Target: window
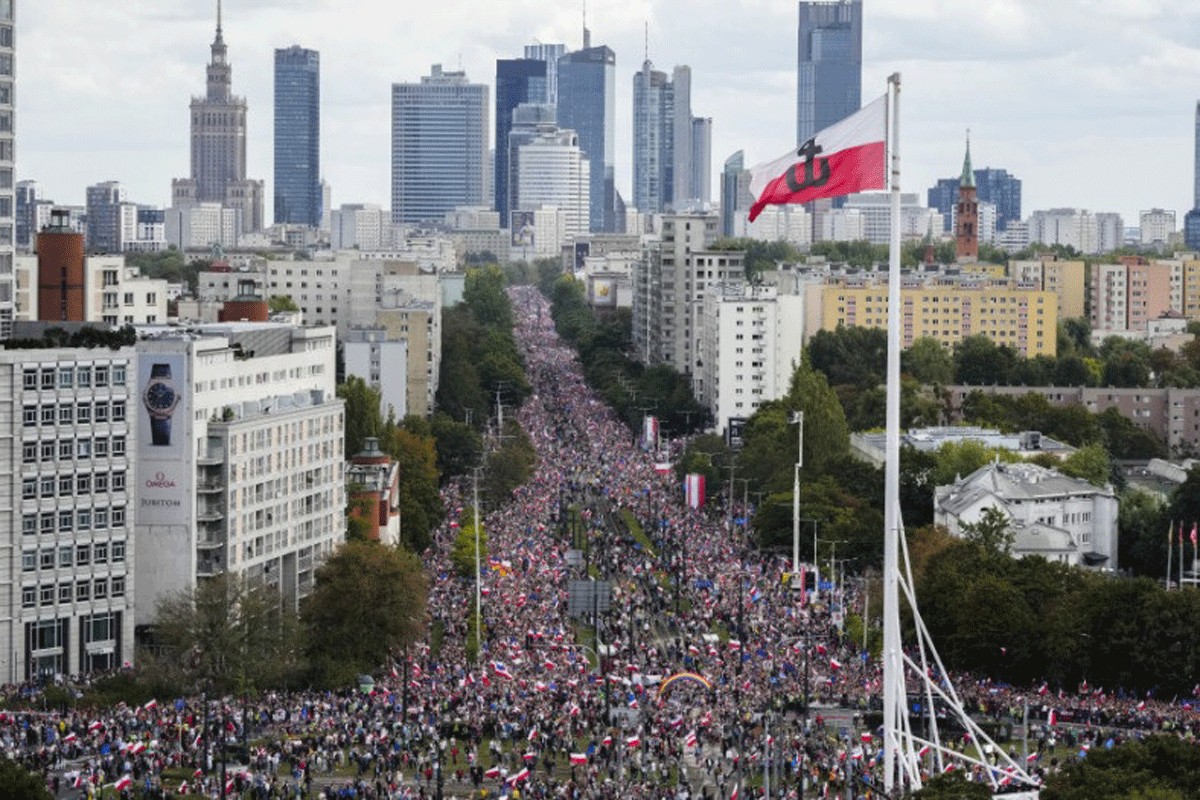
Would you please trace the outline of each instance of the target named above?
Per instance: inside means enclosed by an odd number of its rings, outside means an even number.
[[[125,578],[121,576],[111,578],[110,596],[114,598],[124,597],[125,592]]]
[[[25,535],[36,535],[37,531],[37,515],[31,514],[27,514],[22,517],[22,533]]]
[[[76,371],[76,383],[78,387],[83,388],[90,387],[92,374],[90,367],[78,367]]]
[[[95,509],[93,515],[94,529],[104,529],[108,527],[108,509]]]
[[[79,423],[88,423],[91,419],[91,405],[88,403],[78,403],[75,412],[76,421]]]
[[[95,457],[100,458],[107,457],[109,452],[109,439],[101,437],[94,440],[93,453]]]
[[[120,422],[125,420],[126,405],[124,401],[113,401],[111,417],[114,422]]]
[[[58,564],[60,568],[68,568],[72,566],[73,562],[73,547],[70,545],[66,545],[59,548],[58,555]]]
[[[113,456],[121,456],[125,454],[125,436],[113,436],[111,450]]]
[[[25,406],[23,409],[23,423],[25,427],[33,427],[37,425],[38,417],[38,410],[36,406]]]
[[[62,532],[68,532],[72,530],[74,521],[74,512],[70,510],[66,510],[58,512],[58,529]]]
[[[37,596],[36,587],[28,586],[30,587],[22,587],[22,608],[31,608],[36,606]]]
[[[81,495],[86,494],[90,494],[91,490],[91,474],[81,474],[76,476],[76,493]]]
[[[65,388],[72,388],[74,383],[74,369],[70,367],[63,367],[58,370],[58,386],[60,389]]]
[[[33,390],[37,388],[38,383],[37,370],[35,369],[25,369],[23,372],[23,388],[27,390]]]
[[[67,404],[63,404],[58,407],[58,422],[61,424],[69,424],[73,422],[74,416],[74,406]]]
[[[123,304],[127,306],[134,305],[135,300],[135,296],[133,292],[125,292],[123,299]]]
[[[75,558],[76,566],[87,566],[90,562],[90,545],[84,544],[76,546],[76,556]]]
[[[121,507],[112,508],[111,517],[111,526],[114,528],[119,528],[124,526],[125,522],[125,509]]]
[[[58,440],[57,446],[58,456],[59,459],[70,460],[74,454],[75,446],[74,440],[68,439]]]
[[[38,483],[36,478],[24,478],[22,484],[22,495],[23,499],[35,499],[37,496]]]
[[[62,583],[58,585],[58,603],[70,603],[72,598],[72,583]]]
[[[100,578],[95,580],[93,588],[93,597],[97,600],[105,599],[108,595],[108,580],[105,578]]]
[[[108,544],[104,543],[98,543],[93,546],[93,564],[104,564],[108,563]]]
[[[40,481],[40,495],[43,497],[52,497],[55,495],[56,481],[54,476],[43,476]]]
[[[22,444],[22,457],[23,463],[36,463],[38,456],[38,446],[36,442],[27,442]]]
[[[53,584],[39,587],[39,600],[41,606],[46,606],[53,605],[55,594],[55,588]]]
[[[76,530],[85,531],[91,529],[91,511],[87,509],[82,509],[76,512]]]
[[[55,420],[55,409],[54,405],[46,405],[40,407],[40,419],[42,424],[49,425],[53,425]]]
[[[96,423],[108,422],[108,407],[106,403],[98,402],[94,408],[94,419]]]
[[[100,473],[93,476],[93,483],[95,492],[99,493],[108,491],[108,475],[104,473]]]
[[[38,563],[40,568],[46,570],[50,570],[54,569],[55,559],[55,551],[51,548],[47,548],[39,551],[38,556]]]
[[[125,553],[126,545],[125,541],[113,541],[111,544],[111,561],[114,563],[120,563],[125,561]]]
[[[96,366],[94,373],[94,385],[97,387],[107,387],[109,384],[109,370],[107,366]]]
[[[125,386],[126,382],[126,368],[124,364],[117,364],[112,366],[111,373],[112,377],[111,381],[113,386]]]
[[[116,472],[112,474],[111,487],[113,491],[124,491],[126,484],[126,474],[123,472]]]
[[[39,518],[39,529],[42,534],[46,534],[53,533],[55,528],[55,516],[54,512],[43,512]]]
[[[55,372],[51,369],[44,369],[40,374],[40,384],[42,389],[53,389],[55,385]]]
[[[22,552],[22,572],[33,572],[36,568],[37,562],[36,551],[32,550],[27,550]]]
[[[44,441],[40,443],[41,460],[48,462],[54,460],[55,444],[53,441]]]
[[[76,601],[85,601],[90,598],[91,590],[91,582],[85,580],[76,582]]]
[[[76,456],[79,458],[90,458],[92,451],[92,439],[84,438],[82,439],[76,440]]]
[[[71,475],[64,475],[58,477],[58,494],[61,496],[71,496],[74,492],[74,485],[75,481]]]

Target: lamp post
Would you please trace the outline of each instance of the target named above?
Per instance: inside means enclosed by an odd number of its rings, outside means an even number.
[[[792,571],[794,576],[800,571],[799,556],[799,526],[800,522],[799,511],[800,505],[799,501],[800,489],[799,481],[800,471],[803,465],[803,423],[804,415],[802,411],[798,411],[789,419],[789,424],[796,424],[798,429],[798,442],[797,459],[794,465],[793,496],[793,556]],[[814,519],[814,540],[815,538],[815,523]]]
[[[475,577],[475,621],[476,643],[476,659],[483,645],[481,635],[481,580],[480,533],[482,526],[482,521],[479,511],[478,476],[482,466],[473,467],[473,505]]]

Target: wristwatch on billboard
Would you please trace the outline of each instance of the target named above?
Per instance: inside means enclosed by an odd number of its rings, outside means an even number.
[[[150,417],[151,437],[153,446],[170,446],[171,418],[180,398],[171,374],[170,364],[152,364],[150,378],[143,391],[143,401]]]

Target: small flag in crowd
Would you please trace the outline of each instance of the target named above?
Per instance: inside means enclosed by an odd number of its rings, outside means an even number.
[[[630,737],[625,740],[627,747],[632,748],[636,748],[640,746],[641,742],[640,737],[636,735]]]
[[[588,761],[587,755],[583,753],[571,753],[569,757],[569,761],[572,766],[577,766],[586,765]]]
[[[513,680],[513,675],[503,663],[499,662],[493,662],[492,665],[493,672],[498,676],[509,680]]]

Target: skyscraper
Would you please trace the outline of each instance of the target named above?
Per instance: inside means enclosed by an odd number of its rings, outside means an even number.
[[[485,192],[485,172],[488,167],[488,89],[486,85],[469,83],[464,71],[448,72],[435,63],[429,76],[422,76],[420,83],[397,83],[392,86],[392,216],[394,223],[413,223],[439,219],[457,206],[483,204]]]
[[[1200,249],[1200,102],[1197,102],[1195,116],[1195,129],[1193,177],[1194,181],[1194,193],[1193,208],[1187,212],[1184,218],[1184,235],[1185,245],[1191,249]]]
[[[546,62],[546,68],[544,89],[545,93],[542,98],[531,98],[529,102],[533,102],[556,105],[558,94],[558,60],[567,52],[564,44],[540,44],[526,45],[524,49],[524,58]]]
[[[679,211],[711,201],[711,118],[693,117],[690,101],[691,69],[686,66],[676,66],[669,82],[665,73],[653,70],[651,61],[646,60],[641,71],[633,77],[633,107],[634,204],[640,213],[657,213],[669,209]]]
[[[319,53],[314,50],[293,46],[275,50],[274,101],[274,222],[297,224],[320,227],[322,214],[322,197],[320,171],[320,84]]]
[[[1004,169],[985,168],[972,170],[978,199],[981,203],[990,203],[996,206],[996,230],[1004,230],[1011,222],[1020,222],[1022,218],[1021,180],[1011,175]],[[945,231],[949,231],[952,223],[954,206],[957,200],[961,177],[939,179],[927,192],[927,205],[941,212],[945,226]]]
[[[565,55],[558,61],[558,88],[557,121],[559,128],[577,131],[579,146],[589,160],[590,168],[589,181],[590,228],[594,232],[621,232],[624,220],[616,212],[619,202],[614,184],[615,112],[615,52],[607,46],[590,47],[590,35],[585,28],[584,48]]]
[[[509,157],[508,137],[513,125],[513,111],[522,103],[545,103],[547,64],[543,59],[501,59],[496,62],[494,189],[494,207],[500,214],[501,227],[509,227],[510,198],[508,161]]]
[[[750,173],[745,167],[744,151],[738,150],[729,157],[724,163],[721,176],[720,201],[722,236],[732,237],[737,235],[737,221],[740,215],[748,211],[753,201],[749,191]]]
[[[241,211],[242,231],[258,231],[263,226],[262,195],[262,181],[246,179],[247,107],[245,99],[232,94],[232,71],[223,37],[221,5],[218,0],[216,33],[211,48],[211,59],[206,69],[206,93],[204,97],[194,97],[190,104],[191,134],[191,179],[173,181],[172,196],[176,205],[186,207],[205,202],[215,202]]]
[[[847,117],[861,108],[862,54],[862,0],[835,0],[828,2],[801,0],[799,7],[797,125],[797,142],[805,142],[819,131]]]
[[[14,91],[15,61],[14,35],[15,1],[0,3],[0,229],[7,230],[9,235],[0,236],[0,338],[6,338],[10,333],[15,310],[14,301],[14,252],[12,230],[14,226],[14,142],[15,120]]]
[[[15,242],[17,249],[27,252],[31,250],[37,232],[36,228],[35,209],[37,202],[42,199],[40,190],[35,180],[21,180],[16,183],[15,204]]]
[[[137,205],[126,201],[125,189],[116,181],[107,181],[86,187],[87,224],[86,233],[86,245],[88,252],[108,254],[124,252],[126,241],[136,239]]]

